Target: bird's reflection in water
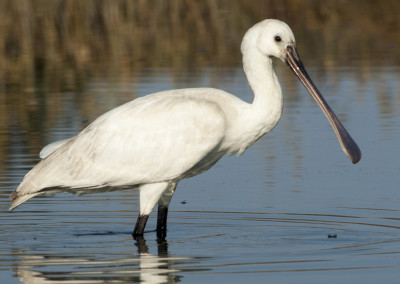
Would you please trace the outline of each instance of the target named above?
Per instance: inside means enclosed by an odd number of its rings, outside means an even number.
[[[140,272],[140,279],[142,283],[174,283],[179,282],[179,276],[173,274],[180,271],[180,270],[172,268],[174,265],[174,259],[168,257],[168,244],[166,240],[157,240],[158,250],[158,255],[156,256],[149,253],[149,249],[146,243],[146,240],[142,237],[136,237],[136,247],[137,245],[140,260],[139,264]]]
[[[114,253],[103,259],[95,259],[95,256],[90,257],[90,252],[85,253],[84,248],[80,255],[60,254],[39,254],[26,249],[20,249],[15,253],[20,255],[20,260],[14,269],[16,273],[14,276],[19,278],[22,283],[27,283],[31,284],[40,283],[107,283],[111,282],[116,283],[175,283],[180,282],[181,276],[177,275],[186,264],[193,265],[193,258],[185,257],[170,257],[168,251],[168,245],[167,241],[157,241],[157,255],[150,253],[145,239],[142,237],[135,240],[138,254],[131,257],[127,256],[128,252],[124,255],[117,255]],[[150,243],[150,249],[154,244]]]

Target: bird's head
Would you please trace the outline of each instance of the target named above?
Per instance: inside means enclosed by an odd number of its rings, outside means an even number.
[[[353,163],[357,163],[361,158],[361,151],[357,145],[348,133],[320,93],[308,74],[303,64],[297,51],[295,39],[293,32],[287,24],[281,21],[272,19],[267,19],[255,25],[247,31],[242,42],[241,49],[243,56],[248,59],[252,58],[251,62],[261,61],[258,59],[275,57],[280,59],[288,65],[304,85],[311,95],[321,108],[331,124],[343,151],[350,158]]]
[[[287,48],[290,47],[295,48],[296,44],[294,34],[288,25],[281,21],[272,19],[268,19],[258,23],[248,30],[242,42],[241,50],[243,54],[254,51],[268,57],[275,57],[280,59],[284,62],[286,62],[287,52]]]

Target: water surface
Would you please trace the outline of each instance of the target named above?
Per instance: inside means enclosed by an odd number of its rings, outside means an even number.
[[[167,242],[156,242],[155,213],[151,216],[143,239],[134,241],[130,235],[138,213],[138,195],[135,190],[82,196],[60,194],[52,198],[34,198],[13,212],[8,212],[8,196],[17,186],[25,174],[38,160],[38,151],[48,143],[74,135],[99,115],[112,108],[142,95],[171,88],[209,86],[223,89],[251,102],[252,95],[241,68],[204,68],[191,70],[143,69],[128,75],[94,78],[80,91],[53,92],[38,82],[32,89],[10,92],[2,103],[3,121],[0,127],[0,277],[4,283],[120,283],[133,282],[154,283],[220,283],[225,280],[234,283],[318,283],[396,283],[400,274],[400,192],[398,188],[400,167],[398,148],[400,144],[400,67],[373,67],[361,71],[356,67],[308,68],[311,76],[364,153],[360,164],[353,165],[341,151],[330,125],[306,91],[283,64],[277,63],[278,74],[285,94],[285,106],[281,121],[273,131],[258,141],[240,157],[225,157],[209,171],[196,177],[181,181],[170,206]],[[26,104],[15,103],[17,99]]]

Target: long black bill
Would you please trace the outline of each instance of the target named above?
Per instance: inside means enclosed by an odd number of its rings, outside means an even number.
[[[287,49],[286,58],[286,62],[293,71],[304,85],[314,99],[318,104],[326,116],[330,123],[344,152],[354,164],[360,161],[362,155],[360,150],[358,146],[346,130],[320,93],[312,81],[300,59],[296,47],[288,44]]]

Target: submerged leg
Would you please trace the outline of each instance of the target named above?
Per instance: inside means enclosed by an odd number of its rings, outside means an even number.
[[[140,211],[134,230],[132,234],[135,238],[139,236],[142,236],[149,216],[155,205],[160,199],[164,192],[168,187],[168,183],[164,182],[159,183],[145,184],[140,186],[139,191],[140,189]]]
[[[159,240],[163,240],[166,238],[167,222],[168,207],[160,205],[158,207],[157,230],[157,237]]]
[[[158,203],[158,208],[157,229],[157,236],[158,240],[165,240],[166,236],[167,227],[167,223],[168,207],[170,203],[172,197],[175,191],[176,187],[176,183],[171,183],[166,190],[165,190]]]

